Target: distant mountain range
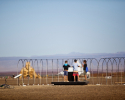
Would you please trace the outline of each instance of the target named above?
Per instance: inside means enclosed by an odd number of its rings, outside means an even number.
[[[72,58],[96,58],[96,59],[108,57],[125,57],[125,52],[110,53],[91,53],[89,54],[76,52],[72,52],[68,54],[62,54],[50,55],[38,56],[24,57],[0,57],[0,72],[10,71],[12,72],[17,70],[17,64],[19,59],[60,59],[67,58],[65,59]]]
[[[111,57],[125,57],[125,52],[110,53],[82,53],[76,52],[72,52],[68,54],[61,54],[51,55],[37,56],[32,56],[27,58],[36,59],[34,58],[39,59],[53,59],[66,58],[98,58]],[[25,58],[24,56],[23,58]]]

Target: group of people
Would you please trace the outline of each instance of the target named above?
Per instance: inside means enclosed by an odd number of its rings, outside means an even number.
[[[75,82],[76,75],[78,77],[78,81],[80,81],[78,71],[78,67],[80,67],[78,64],[76,59],[75,58],[73,65],[70,67],[73,67],[73,71],[74,81]],[[64,82],[69,82],[68,79],[68,69],[70,66],[68,63],[68,61],[65,61],[65,64],[63,65],[64,71]],[[83,69],[85,78],[85,82],[87,79],[87,75],[85,74],[87,74],[86,70],[87,66],[87,61],[85,60],[82,62],[85,64],[82,64]]]

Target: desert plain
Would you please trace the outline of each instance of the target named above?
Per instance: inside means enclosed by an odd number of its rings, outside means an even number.
[[[125,85],[121,84],[112,84],[114,85],[109,84],[102,84],[100,85],[92,84],[91,80],[88,80],[91,82],[87,85],[50,85],[52,79],[48,79],[48,81],[49,85],[46,84],[42,85],[38,85],[39,81],[36,80],[35,85],[31,84],[27,85],[28,80],[26,78],[24,81],[26,86],[21,86],[23,85],[17,86],[17,80],[13,79],[8,79],[7,83],[15,87],[13,88],[15,89],[6,89],[0,88],[0,100],[125,100]],[[0,83],[4,83],[4,80],[2,79],[0,79]],[[45,82],[43,83],[46,83],[46,79],[41,79]],[[33,84],[33,80],[28,81],[31,83],[32,82]],[[111,83],[111,80],[109,80],[109,83]],[[20,83],[22,82],[20,79]],[[95,81],[95,79],[93,80]],[[57,81],[56,79],[55,81]],[[103,82],[105,83],[105,81]],[[97,82],[93,82],[95,83]]]
[[[41,86],[36,85],[32,86],[15,86],[15,88],[13,89],[0,89],[0,100],[125,100],[125,86],[123,85],[102,85],[98,86],[94,85],[91,85],[87,84],[89,85],[84,85],[76,86],[72,85],[72,86],[67,85],[59,86],[45,85]]]

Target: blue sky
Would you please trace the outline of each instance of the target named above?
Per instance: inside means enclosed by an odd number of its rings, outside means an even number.
[[[0,57],[17,56],[24,56],[29,57],[35,55],[41,56],[42,55],[66,54],[71,52],[92,53],[114,53],[122,51],[125,51],[125,1],[123,0],[67,0],[0,0]]]

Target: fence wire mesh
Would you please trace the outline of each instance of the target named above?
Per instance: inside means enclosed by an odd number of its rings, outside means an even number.
[[[18,61],[17,70],[17,75],[20,74],[21,69],[23,69],[22,74],[23,74],[21,78],[19,79],[21,84],[25,83],[26,84],[33,85],[51,84],[51,82],[59,82],[63,81],[63,67],[62,67],[65,62],[65,60],[67,60],[69,65],[72,65],[74,61],[74,58],[69,58],[71,59],[21,59]],[[87,66],[89,70],[90,74],[90,78],[88,79],[89,83],[89,84],[93,84],[112,85],[122,84],[125,83],[125,57],[114,57],[112,58],[103,58],[99,59],[93,58],[77,58],[77,59],[81,65],[82,65],[83,64],[83,60],[87,60]],[[31,65],[27,68],[31,67],[34,69],[33,76],[31,77],[23,76],[24,74],[28,75],[32,73],[28,70],[28,71],[29,72],[25,73],[24,68],[25,67],[27,62],[31,63],[29,64]],[[85,80],[84,79],[84,75],[83,75],[81,70],[80,78],[81,81]],[[38,76],[40,77],[35,77],[35,73]],[[82,66],[81,67],[81,69],[84,69],[82,68]],[[18,84],[18,81],[17,82]]]

